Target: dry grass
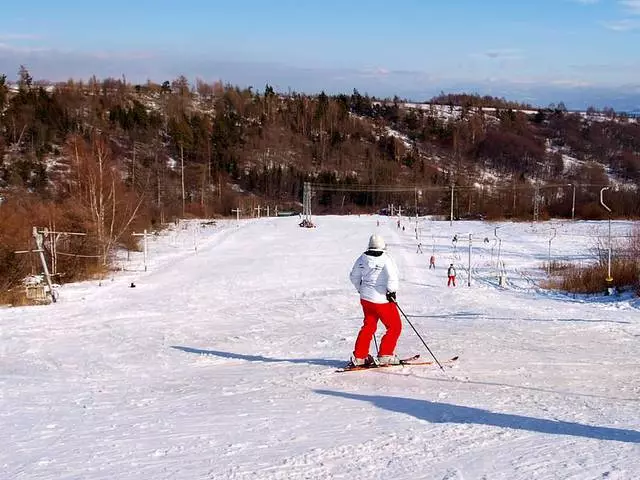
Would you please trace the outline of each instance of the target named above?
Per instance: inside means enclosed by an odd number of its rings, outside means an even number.
[[[554,277],[547,283],[548,287],[574,293],[596,293],[605,291],[606,287],[613,286],[620,290],[632,288],[640,296],[640,229],[636,228],[630,238],[625,242],[615,247],[615,254],[611,262],[611,276],[614,280],[610,283],[606,281],[608,274],[608,251],[599,245],[594,249],[598,262],[588,266],[580,266],[572,265],[561,262],[552,262],[551,270]]]
[[[0,306],[10,306],[15,307],[19,306],[38,305],[44,302],[32,300],[28,298],[24,289],[15,288],[7,291],[0,291]]]
[[[608,269],[606,265],[597,264],[589,267],[579,267],[573,266],[563,271],[561,275],[561,280],[557,283],[561,289],[568,292],[577,293],[595,293],[604,291],[610,285],[606,280],[608,273]],[[635,261],[619,260],[612,262],[611,275],[613,279],[611,286],[615,286],[618,289],[624,289],[633,286],[637,286],[638,276],[640,272]]]

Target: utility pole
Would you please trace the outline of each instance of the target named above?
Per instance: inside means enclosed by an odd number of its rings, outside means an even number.
[[[157,192],[157,204],[158,208],[160,208],[161,202],[161,181],[160,170],[158,160],[158,156],[157,147],[155,150],[155,162],[156,170]]]
[[[538,221],[539,217],[539,188],[540,187],[536,186],[534,192],[534,197],[533,201],[534,205],[533,218],[533,222]]]
[[[183,147],[181,143],[180,147],[181,159],[181,176],[182,198],[182,216],[184,219],[185,215],[185,191],[184,170],[184,162]]]
[[[452,226],[454,211],[454,185],[452,182],[451,189],[451,197],[450,216],[450,226]]]
[[[573,187],[572,201],[571,218],[573,220],[575,220],[575,210],[576,190],[576,185],[574,184],[569,184],[569,186]]]
[[[415,209],[416,229],[415,231],[416,235],[416,240],[420,241],[419,224],[418,201],[418,195],[421,194],[421,190],[419,193],[416,186],[415,191],[415,202],[414,200],[415,205]]]

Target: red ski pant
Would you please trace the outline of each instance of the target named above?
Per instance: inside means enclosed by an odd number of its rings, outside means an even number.
[[[455,276],[448,276],[448,281],[447,286],[451,286],[452,283],[455,288],[456,285],[455,280]]]
[[[380,345],[379,355],[393,355],[395,350],[396,345],[402,329],[402,323],[396,305],[392,302],[381,304],[373,303],[361,298],[361,303],[364,314],[364,322],[359,332],[355,345],[354,356],[357,358],[366,358],[369,354],[370,345],[377,328],[377,323],[379,319],[386,328],[386,332],[382,338]]]

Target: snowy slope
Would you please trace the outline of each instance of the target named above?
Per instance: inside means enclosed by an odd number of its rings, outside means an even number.
[[[386,216],[315,217],[318,229],[299,229],[297,217],[220,223],[214,227],[181,230],[151,240],[148,272],[140,268],[140,253],[125,272],[103,281],[63,286],[57,305],[0,310],[0,478],[5,479],[481,479],[640,479],[640,304],[631,298],[575,298],[541,291],[537,286],[554,226],[557,236],[551,243],[553,258],[588,258],[597,236],[606,233],[606,223],[483,224],[421,221],[421,241],[426,254],[416,254],[415,226],[406,220],[404,233]],[[402,273],[399,303],[439,358],[460,354],[459,364],[443,373],[433,367],[407,367],[341,374],[333,373],[349,356],[362,318],[358,300],[347,278],[351,265],[375,230],[385,237]],[[398,348],[399,354],[427,353],[406,323]],[[445,267],[452,260],[459,268],[458,288],[446,288]],[[507,287],[497,285],[497,233],[501,239],[500,258],[507,273]],[[467,284],[468,234],[473,233],[471,288]],[[615,222],[614,234],[626,234],[631,223]],[[426,270],[430,252],[436,251],[437,271]],[[451,238],[459,234],[455,251]]]

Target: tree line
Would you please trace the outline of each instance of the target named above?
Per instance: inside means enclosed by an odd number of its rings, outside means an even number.
[[[451,95],[434,99],[450,106],[450,114],[431,108],[410,108],[398,99],[380,99],[358,92],[337,95],[276,92],[268,83],[262,91],[216,82],[196,81],[193,86],[184,76],[163,83],[129,84],[125,78],[66,82],[50,85],[34,81],[27,69],[21,66],[16,84],[9,85],[5,74],[0,79],[0,291],[15,285],[33,268],[31,256],[12,253],[31,244],[31,226],[36,225],[88,234],[65,242],[78,255],[65,258],[61,267],[69,280],[108,266],[111,254],[117,246],[136,244],[130,234],[136,229],[151,228],[176,217],[229,215],[238,205],[248,213],[256,203],[270,202],[283,208],[300,209],[304,181],[340,186],[420,185],[425,189],[420,198],[422,213],[446,214],[450,205],[449,187],[454,184],[456,217],[531,218],[535,204],[540,217],[572,215],[572,188],[550,187],[557,184],[578,184],[578,217],[598,218],[606,214],[598,204],[598,185],[609,185],[612,174],[627,186],[637,188],[640,178],[640,131],[637,123],[615,117],[594,122],[560,108],[538,110],[535,115],[523,113],[520,104],[490,97]],[[414,195],[389,192],[325,193],[314,198],[315,208],[322,212],[373,211],[389,203],[414,205]],[[612,210],[619,216],[639,216],[635,189],[622,189],[611,193]]]

